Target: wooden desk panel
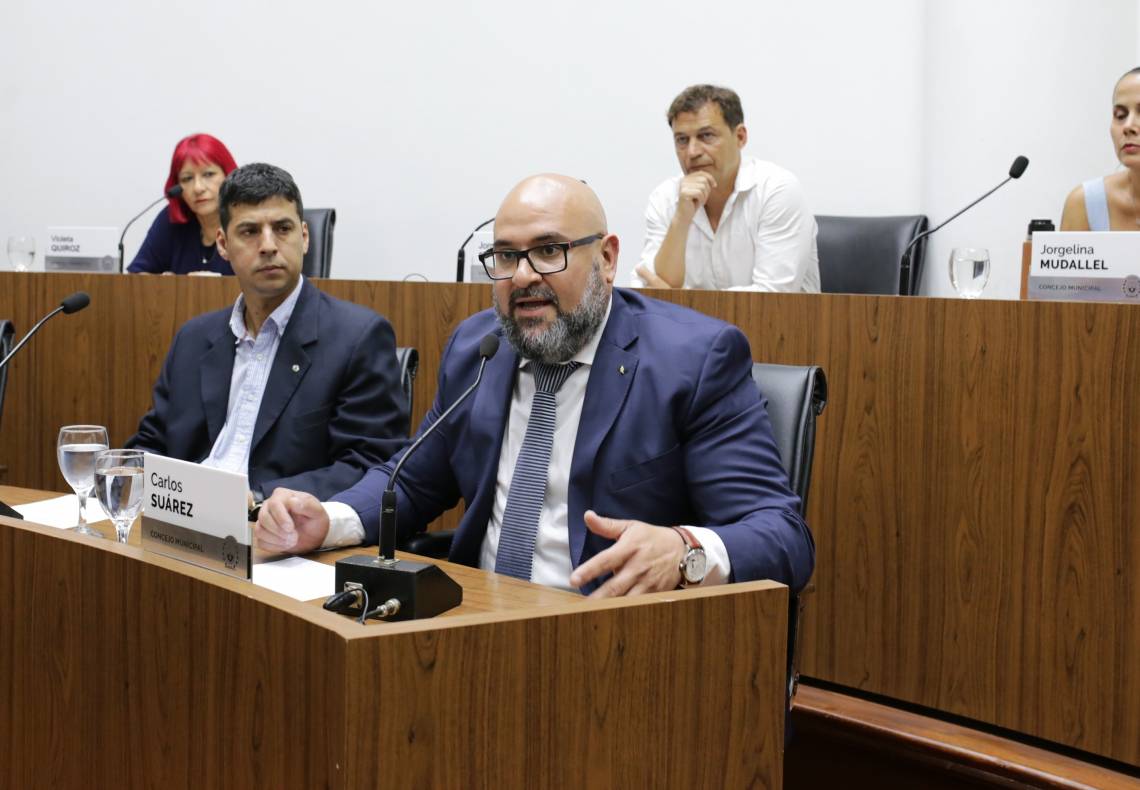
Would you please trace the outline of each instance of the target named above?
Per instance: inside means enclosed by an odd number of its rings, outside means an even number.
[[[591,784],[620,787],[709,786],[781,787],[787,589],[770,581],[602,601],[535,588],[548,605],[518,606],[433,620],[363,625],[249,584],[124,545],[0,518],[0,785],[7,787],[332,787],[522,787]],[[462,579],[468,589],[491,586],[487,573]]]
[[[737,323],[749,336],[755,358],[771,362],[823,365],[830,383],[830,403],[819,423],[809,518],[817,543],[816,589],[804,623],[802,667],[804,674],[999,725],[1136,765],[1140,759],[1140,528],[1140,441],[1133,427],[1140,416],[1140,313],[1131,306],[714,292],[661,292],[661,296]],[[230,304],[236,287],[225,280],[0,273],[0,315],[14,315],[20,332],[67,293],[84,287],[93,295],[92,307],[79,315],[56,318],[15,363],[0,438],[0,456],[12,484],[52,488],[61,485],[54,459],[54,432],[67,421],[104,421],[117,442],[132,433],[175,327],[199,311]],[[444,341],[459,320],[490,302],[487,285],[329,281],[320,283],[329,293],[373,306],[393,321],[399,343],[420,348],[422,373],[416,384],[416,413],[427,410]],[[131,350],[114,353],[96,324],[110,320]]]

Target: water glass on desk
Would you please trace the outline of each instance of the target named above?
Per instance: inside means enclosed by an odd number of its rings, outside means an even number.
[[[30,236],[9,236],[7,242],[7,253],[9,261],[14,270],[18,272],[28,271],[34,262],[35,252],[35,238]]]
[[[144,451],[114,449],[101,452],[95,458],[94,485],[95,493],[103,509],[114,524],[118,541],[126,544],[132,524],[143,508],[144,476]]]
[[[105,427],[92,425],[73,425],[61,427],[57,442],[57,456],[61,472],[69,485],[77,495],[79,508],[78,523],[73,531],[95,537],[102,537],[101,533],[87,526],[85,512],[87,499],[91,494],[95,484],[95,462],[97,454],[108,449],[108,439]]]
[[[960,296],[967,299],[978,298],[982,293],[988,281],[990,262],[988,250],[981,248],[953,248],[950,257],[950,278],[953,286]]]

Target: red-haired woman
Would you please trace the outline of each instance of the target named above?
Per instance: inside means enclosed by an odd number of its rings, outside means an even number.
[[[182,189],[180,196],[168,198],[168,208],[156,216],[138,253],[128,268],[131,273],[162,273],[185,274],[203,272],[233,275],[232,267],[216,251],[215,242],[219,224],[218,192],[226,176],[237,167],[235,160],[221,140],[206,134],[195,134],[180,140],[173,153],[166,190],[178,184]]]

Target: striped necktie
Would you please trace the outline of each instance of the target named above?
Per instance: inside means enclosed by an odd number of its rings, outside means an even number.
[[[549,464],[556,422],[556,394],[568,378],[583,363],[573,362],[561,365],[532,362],[530,366],[534,374],[536,389],[524,438],[516,463],[503,515],[495,566],[495,572],[526,580],[531,578],[534,549],[541,510],[546,490]]]

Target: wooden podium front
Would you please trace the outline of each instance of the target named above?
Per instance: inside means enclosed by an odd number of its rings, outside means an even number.
[[[781,787],[787,589],[770,581],[597,601],[443,562],[466,592],[463,608],[434,620],[363,625],[264,589],[123,545],[0,517],[0,785],[11,787],[542,787]],[[0,498],[12,504],[14,489],[6,488]]]

